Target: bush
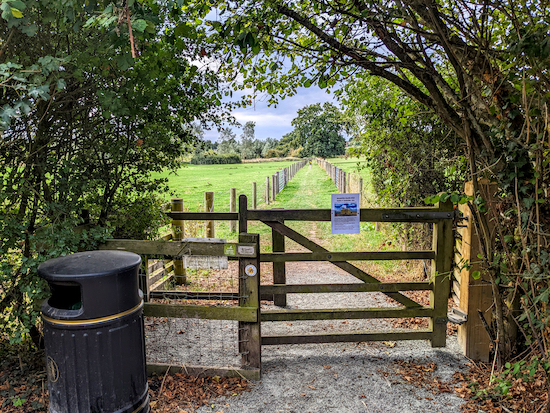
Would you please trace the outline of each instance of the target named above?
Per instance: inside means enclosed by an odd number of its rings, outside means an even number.
[[[285,157],[287,152],[288,151],[277,149],[269,149],[266,153],[266,158],[276,158]]]
[[[224,164],[233,164],[242,163],[241,159],[239,155],[235,153],[217,154],[211,154],[203,152],[204,153],[195,154],[192,158],[190,164],[199,165]]]
[[[112,236],[115,238],[126,239],[157,239],[160,235],[160,228],[170,223],[170,218],[162,211],[162,206],[164,199],[155,194],[149,194],[149,195],[133,199],[129,197],[119,199],[117,203],[117,207],[113,209],[115,212],[109,216],[110,223],[113,228]]]

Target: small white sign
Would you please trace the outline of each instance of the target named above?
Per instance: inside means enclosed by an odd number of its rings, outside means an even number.
[[[256,266],[250,264],[245,267],[245,273],[250,277],[252,277],[256,275],[257,274],[257,270]]]
[[[253,246],[238,246],[238,254],[241,255],[254,255],[255,251]]]
[[[343,234],[360,233],[360,204],[359,193],[351,194],[332,194],[331,211],[331,230],[332,234]]]

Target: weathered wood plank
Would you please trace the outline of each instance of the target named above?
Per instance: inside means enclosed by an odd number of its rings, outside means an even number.
[[[170,281],[173,278],[174,274],[173,272],[171,273],[165,273],[162,277],[152,284],[150,286],[150,294],[155,290],[159,288],[165,288],[166,283]]]
[[[287,321],[310,320],[326,320],[349,319],[386,318],[426,317],[431,317],[435,311],[429,307],[417,307],[411,308],[393,307],[386,307],[384,308],[350,308],[328,309],[307,309],[273,310],[263,310],[261,313],[261,321]]]
[[[289,256],[285,252],[285,236],[273,229],[272,230],[272,250],[275,253],[271,255],[276,255],[280,258]],[[286,284],[286,261],[273,261],[273,284]],[[284,308],[287,304],[287,296],[283,293],[278,293],[273,296],[273,304]]]
[[[165,276],[165,271],[164,267],[162,267],[157,269],[147,277],[149,277],[149,285],[153,285],[154,284],[163,277]]]
[[[261,334],[260,311],[260,264],[259,257],[254,258],[239,258],[239,294],[240,292],[239,305],[244,309],[251,308],[255,311],[256,319],[251,322],[243,321],[239,322],[239,349],[242,356],[242,365],[244,368],[261,369]],[[239,241],[243,243],[254,243],[259,249],[259,235],[255,234],[239,233]],[[244,195],[240,198],[246,203],[246,198]]]
[[[294,284],[288,285],[261,285],[260,289],[261,295],[299,293],[321,293],[344,292],[387,292],[416,291],[431,290],[433,285],[428,282],[415,282],[411,283],[372,283],[350,284],[306,284],[298,285]]]
[[[245,369],[226,367],[209,367],[199,366],[177,365],[173,365],[161,363],[147,363],[147,374],[151,375],[155,374],[160,376],[166,374],[167,372],[174,373],[184,373],[190,376],[201,378],[202,377],[212,377],[216,376],[225,377],[243,377],[249,380],[260,380],[260,369]]]
[[[224,220],[222,221],[238,220],[238,213],[234,212],[185,212],[169,212],[165,214],[172,219],[181,220]]]
[[[451,290],[450,279],[451,279],[454,254],[453,222],[450,220],[443,220],[434,224],[432,247],[436,252],[436,256],[432,263],[432,272],[431,276],[434,286],[430,294],[430,305],[434,310],[433,316],[429,322],[429,328],[433,330],[433,335],[431,339],[432,347],[446,347],[447,314],[448,300]],[[438,202],[437,207],[443,212],[453,212],[453,204],[450,199],[446,202]]]
[[[287,209],[277,211],[271,210],[248,210],[249,220],[268,221],[331,221],[331,209]],[[360,220],[363,222],[395,222],[395,219],[384,218],[387,216],[403,216],[403,222],[433,222],[434,218],[425,218],[426,214],[440,211],[434,207],[419,207],[417,208],[385,208],[360,209]]]
[[[157,270],[160,268],[164,268],[164,264],[163,260],[155,260],[154,264],[149,262],[147,266],[147,274],[151,275],[152,274]]]
[[[268,221],[264,221],[265,224],[273,228],[277,231],[312,251],[313,252],[329,252],[329,251],[290,228],[278,222]],[[332,262],[333,264],[359,279],[365,282],[376,283],[380,283],[380,281],[353,265],[347,262]],[[421,305],[413,300],[399,293],[384,293],[388,296],[398,302],[408,307],[419,307]]]
[[[330,252],[297,253],[286,253],[278,252],[261,254],[260,258],[262,262],[272,262],[276,263],[298,261],[327,261],[334,262],[338,261],[369,260],[407,260],[434,259],[435,255],[435,251],[397,251],[363,252]]]
[[[206,300],[238,300],[240,294],[236,293],[226,292],[215,292],[193,291],[184,291],[162,290],[157,290],[150,293],[151,298],[165,299],[183,299]]]
[[[133,252],[142,255],[162,255],[166,256],[199,255],[224,256],[224,246],[230,245],[234,247],[235,252],[235,256],[252,257],[256,255],[257,251],[254,244],[246,243],[214,243],[206,242],[188,241],[184,240],[179,242],[171,241],[124,240],[120,239],[110,239],[98,247],[102,250],[121,250]],[[240,253],[238,247],[254,247],[253,253],[249,254]]]
[[[432,222],[435,220],[429,217],[429,213],[439,212],[438,208],[430,207],[417,207],[413,208],[385,208],[360,209],[360,220],[363,222],[396,222],[396,220],[402,220],[402,222]],[[330,209],[287,209],[274,212],[271,210],[249,210],[248,220],[267,221],[291,220],[298,221],[331,221],[331,213]],[[238,213],[207,212],[170,212],[165,214],[173,219],[180,220],[238,220]],[[384,218],[387,216],[395,217],[393,218]]]
[[[304,344],[309,343],[324,343],[347,342],[389,341],[418,340],[430,339],[433,331],[426,329],[420,329],[418,330],[399,330],[358,332],[346,333],[327,333],[320,335],[298,335],[276,336],[266,336],[262,337],[262,345]]]
[[[204,306],[182,305],[171,304],[149,303],[144,303],[144,315],[151,317],[195,318],[204,319],[241,321],[252,322],[256,322],[258,318],[258,309],[251,307],[218,307]]]

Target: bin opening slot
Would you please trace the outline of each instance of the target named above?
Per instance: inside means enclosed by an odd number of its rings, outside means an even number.
[[[68,282],[60,283],[50,283],[51,296],[48,301],[50,306],[54,308],[66,310],[79,310],[82,306],[81,286],[77,283]]]

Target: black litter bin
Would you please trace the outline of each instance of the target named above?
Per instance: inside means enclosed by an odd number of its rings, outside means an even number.
[[[38,268],[38,274],[49,283],[52,295],[42,306],[49,393],[49,412],[54,413],[144,413],[150,412],[146,371],[143,319],[143,295],[138,286],[138,273],[141,260],[137,254],[123,251],[89,251],[53,259],[43,263]]]

